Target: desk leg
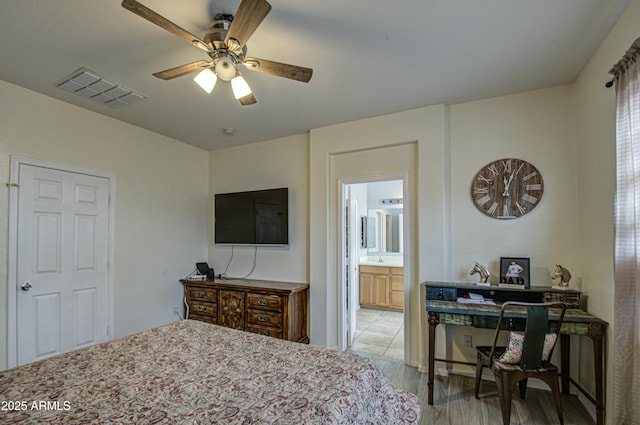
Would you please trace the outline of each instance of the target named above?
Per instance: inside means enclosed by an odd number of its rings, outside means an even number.
[[[561,381],[562,389],[563,394],[568,395],[570,387],[570,335],[562,334],[560,335],[561,341],[561,361],[562,377]]]
[[[603,350],[603,325],[598,323],[591,323],[589,326],[589,336],[593,342],[594,359],[595,379],[595,393],[596,421],[597,425],[604,425],[604,405],[603,382],[604,359]]]
[[[433,405],[434,372],[434,365],[435,361],[434,357],[435,353],[435,335],[436,327],[439,323],[439,313],[428,313],[429,328],[428,343],[428,387],[427,391],[428,405]]]

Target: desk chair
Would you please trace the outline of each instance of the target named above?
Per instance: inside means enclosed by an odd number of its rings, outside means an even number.
[[[483,369],[486,365],[493,373],[497,385],[504,425],[508,425],[510,421],[510,416],[512,393],[516,383],[519,383],[520,397],[524,400],[528,378],[537,378],[543,380],[552,390],[560,423],[564,424],[560,391],[558,380],[558,368],[549,361],[558,338],[558,334],[566,309],[566,305],[562,303],[539,303],[505,302],[501,309],[492,346],[476,346],[477,354],[475,395],[477,399]],[[507,347],[496,347],[498,336],[503,327],[505,311],[513,306],[526,307],[526,323],[524,333],[510,330]],[[553,307],[561,308],[561,312],[553,331],[549,327],[549,309]],[[508,317],[509,322],[513,321]]]

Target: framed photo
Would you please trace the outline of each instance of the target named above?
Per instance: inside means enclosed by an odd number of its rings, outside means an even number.
[[[524,288],[530,288],[530,263],[529,258],[515,257],[500,257],[500,284],[510,284],[524,286]]]

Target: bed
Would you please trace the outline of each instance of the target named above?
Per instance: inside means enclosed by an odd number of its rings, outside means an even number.
[[[46,423],[83,424],[87,423],[168,424],[414,424],[419,423],[420,409],[415,395],[394,389],[371,360],[353,354],[290,342],[231,329],[193,320],[184,320],[136,334],[0,372],[0,424]]]

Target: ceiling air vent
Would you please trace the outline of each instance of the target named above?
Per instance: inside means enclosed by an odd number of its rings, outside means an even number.
[[[56,84],[56,86],[60,88],[109,107],[115,109],[138,102],[147,98],[146,96],[118,84],[105,79],[98,74],[86,68],[80,68]]]

